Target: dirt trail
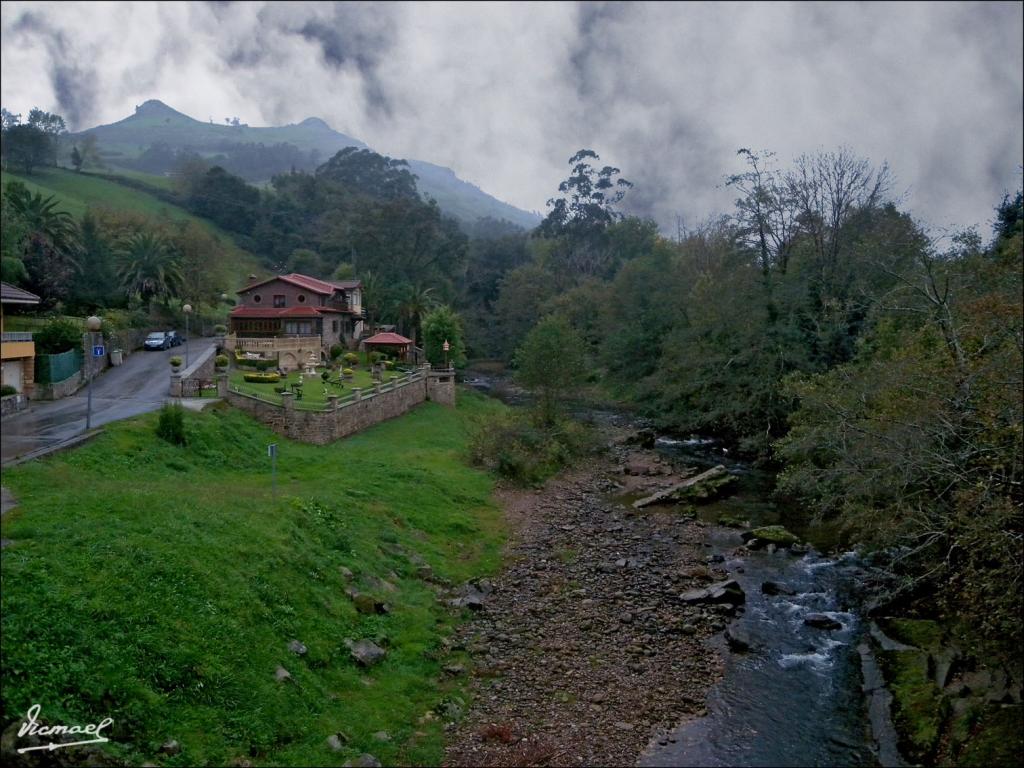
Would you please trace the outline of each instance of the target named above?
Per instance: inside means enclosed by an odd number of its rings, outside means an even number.
[[[507,550],[506,566],[472,620],[463,625],[454,643],[472,654],[471,707],[450,733],[446,759],[448,765],[526,765],[633,764],[644,747],[687,717],[702,714],[706,692],[721,674],[720,656],[704,641],[725,626],[728,609],[721,606],[686,606],[678,595],[724,575],[707,564],[703,524],[666,507],[639,511],[609,500],[609,494],[652,491],[679,481],[681,474],[661,463],[654,452],[621,446],[534,491],[504,491],[499,495],[513,528]]]

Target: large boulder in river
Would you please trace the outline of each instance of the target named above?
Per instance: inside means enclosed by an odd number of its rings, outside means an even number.
[[[657,434],[653,429],[647,428],[643,428],[638,430],[627,438],[626,443],[640,446],[642,448],[653,448],[656,442]]]
[[[820,629],[827,630],[839,630],[843,628],[842,623],[825,614],[817,613],[809,613],[804,619],[804,624]]]
[[[744,653],[751,650],[756,644],[746,630],[736,622],[735,622],[725,629],[724,637],[731,650],[737,653]]]
[[[793,590],[778,583],[770,580],[768,581],[764,581],[761,586],[761,592],[766,595],[772,596],[785,595],[790,596],[795,594]]]
[[[693,589],[683,593],[680,598],[685,604],[711,604],[742,605],[745,601],[745,594],[739,584],[733,578],[719,583],[712,584],[705,588]]]
[[[799,538],[780,525],[771,525],[757,528],[742,535],[748,547],[755,548],[774,544],[781,549],[799,543]]]

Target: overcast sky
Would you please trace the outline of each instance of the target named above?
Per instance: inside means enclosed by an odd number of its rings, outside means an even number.
[[[251,125],[276,125],[316,116],[387,154],[436,162],[520,208],[542,211],[566,172],[566,159],[581,147],[592,148],[633,182],[632,207],[672,229],[678,213],[689,223],[731,207],[723,176],[740,169],[737,148],[773,149],[784,163],[802,153],[845,145],[874,161],[889,160],[906,205],[935,228],[980,224],[985,233],[1000,195],[1019,186],[1021,173],[1024,49],[1022,3],[770,4],[672,3],[407,3],[2,3],[2,105],[24,115],[34,105],[63,114],[74,130],[117,121],[152,97],[201,120],[238,116]]]

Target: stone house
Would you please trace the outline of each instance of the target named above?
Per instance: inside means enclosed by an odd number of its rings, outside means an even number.
[[[0,283],[0,367],[2,367],[2,383],[12,387],[19,393],[31,395],[34,384],[35,360],[35,349],[32,334],[28,332],[6,332],[3,328],[3,306],[32,306],[40,304],[40,297],[30,292],[6,283]]]
[[[291,273],[253,282],[238,291],[239,302],[230,314],[230,334],[225,340],[225,347],[239,352],[258,353],[265,357],[276,356],[282,369],[290,370],[302,367],[312,353],[318,360],[328,355],[331,347],[338,344],[353,349],[364,331],[365,312],[362,305],[362,288],[360,280],[327,281],[296,273]]]

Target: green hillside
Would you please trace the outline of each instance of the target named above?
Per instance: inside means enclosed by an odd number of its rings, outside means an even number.
[[[44,168],[30,175],[2,171],[2,182],[5,186],[9,180],[21,181],[30,191],[55,196],[59,201],[59,208],[79,219],[90,206],[138,212],[149,216],[177,221],[188,220],[195,222],[220,239],[224,245],[223,258],[227,260],[233,284],[242,284],[250,273],[262,274],[266,272],[256,257],[238,247],[230,236],[211,222],[195,216],[182,208],[139,189],[130,187],[87,173],[80,173],[58,168]],[[136,181],[154,187],[155,192],[170,185],[168,179],[135,172],[129,175]]]
[[[106,164],[128,168],[149,146],[162,145],[178,150],[188,150],[206,156],[232,152],[231,145],[290,144],[305,152],[315,150],[322,163],[346,146],[367,147],[365,143],[333,129],[319,118],[309,118],[297,124],[268,127],[255,127],[200,121],[179,112],[157,100],[150,100],[137,107],[135,114],[116,123],[95,127],[69,137],[73,142],[87,135],[95,136],[99,153]],[[451,169],[411,158],[410,169],[419,177],[418,188],[422,194],[436,199],[445,213],[470,223],[481,217],[505,219],[530,230],[540,222],[540,216],[517,208],[493,197],[476,186],[460,179]],[[250,182],[265,182],[267,174],[246,165],[233,171]],[[290,167],[280,167],[275,172],[287,172]]]
[[[502,409],[496,402],[467,391],[455,409],[432,403],[328,447],[286,441],[237,410],[216,406],[186,417],[188,447],[171,446],[154,435],[157,414],[109,425],[95,441],[77,450],[4,471],[4,482],[22,503],[3,518],[3,582],[3,711],[22,712],[37,701],[48,717],[61,722],[98,722],[98,712],[115,720],[105,750],[126,765],[337,765],[370,751],[388,765],[437,765],[445,738],[441,718],[425,715],[461,689],[462,680],[443,673],[442,665],[462,659],[446,655],[443,641],[459,619],[442,608],[423,570],[456,584],[491,573],[499,564],[504,525],[491,499],[493,480],[463,461],[472,421]],[[383,662],[364,670],[352,660],[345,639],[372,639],[388,651]],[[276,497],[265,452],[270,441],[280,446]],[[171,737],[181,744],[180,756],[159,757],[159,745]],[[348,588],[370,598],[369,610],[349,597]],[[343,732],[341,751],[332,751],[326,739]],[[301,656],[288,647],[295,639],[304,645]],[[386,730],[388,742],[373,736]]]
[[[234,126],[197,120],[181,113],[156,100],[151,100],[138,107],[134,115],[112,124],[97,127],[81,132],[95,135],[105,156],[109,158],[134,158],[149,145],[160,143],[175,147],[189,147],[199,150],[215,151],[223,143],[262,143],[267,145],[284,142],[291,143],[303,150],[318,149],[331,154],[346,146],[367,147],[363,142],[336,131],[317,118],[310,118],[298,124],[270,127]]]

